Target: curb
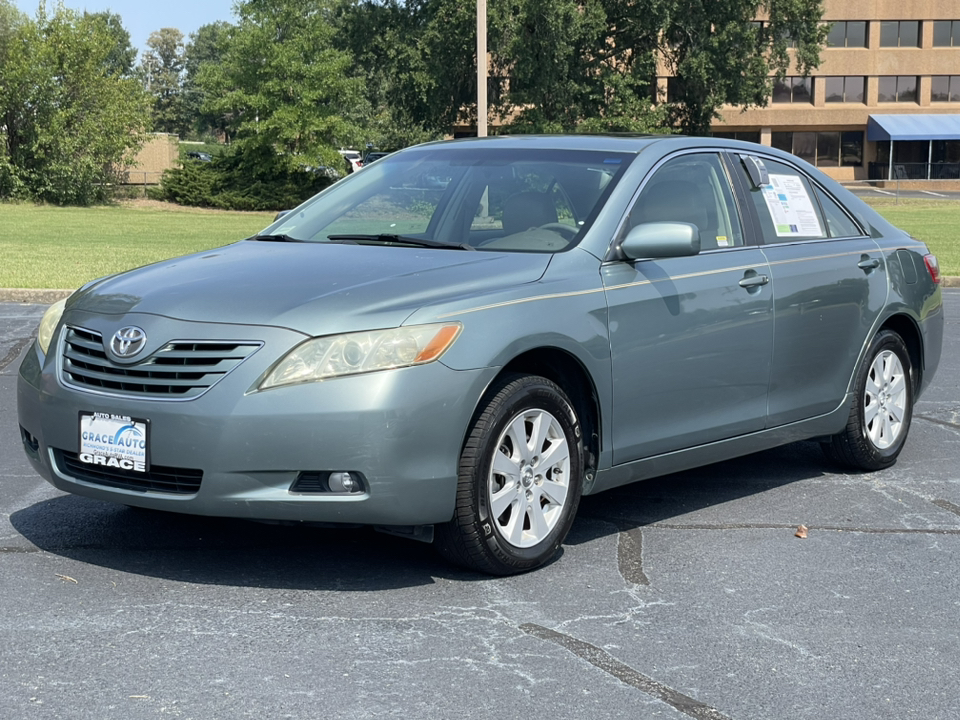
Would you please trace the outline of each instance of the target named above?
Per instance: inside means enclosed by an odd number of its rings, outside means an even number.
[[[0,288],[0,302],[12,302],[26,304],[51,304],[69,296],[75,290],[69,289],[36,289]],[[941,287],[948,288],[960,288],[960,276],[942,276],[941,281]]]
[[[52,304],[59,300],[67,297],[75,291],[72,289],[32,289],[10,288],[0,288],[0,302],[13,302],[27,304]]]

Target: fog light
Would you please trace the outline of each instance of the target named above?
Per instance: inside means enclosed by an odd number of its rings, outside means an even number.
[[[350,472],[334,472],[330,474],[328,482],[331,492],[344,492],[351,493],[360,491],[360,483]]]

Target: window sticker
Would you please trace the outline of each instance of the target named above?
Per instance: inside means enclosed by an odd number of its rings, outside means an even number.
[[[801,179],[793,175],[769,174],[770,184],[762,187],[763,198],[766,202],[778,237],[823,237],[823,232],[812,201]]]

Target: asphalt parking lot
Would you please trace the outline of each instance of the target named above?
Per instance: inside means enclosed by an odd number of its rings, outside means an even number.
[[[15,402],[16,370],[44,307],[0,302],[0,718],[131,719],[165,717],[202,720],[248,718],[678,718],[748,720],[960,718],[960,327],[960,290],[947,289],[947,339],[939,375],[917,405],[910,439],[896,467],[873,475],[836,472],[814,444],[803,443],[585,498],[561,557],[549,566],[521,577],[493,579],[450,568],[426,545],[361,530],[295,528],[147,512],[62,494],[35,476],[20,448]],[[800,523],[808,527],[807,539],[794,536]]]

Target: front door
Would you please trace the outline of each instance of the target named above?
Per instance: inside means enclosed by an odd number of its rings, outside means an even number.
[[[701,252],[697,256],[604,263],[602,276],[608,302],[613,381],[612,437],[614,465],[753,432],[764,428],[773,337],[772,291],[769,266],[760,249],[747,243],[727,172],[717,153],[696,152],[673,157],[655,171],[636,200],[622,234],[641,222],[671,221],[695,224],[700,232]]]

